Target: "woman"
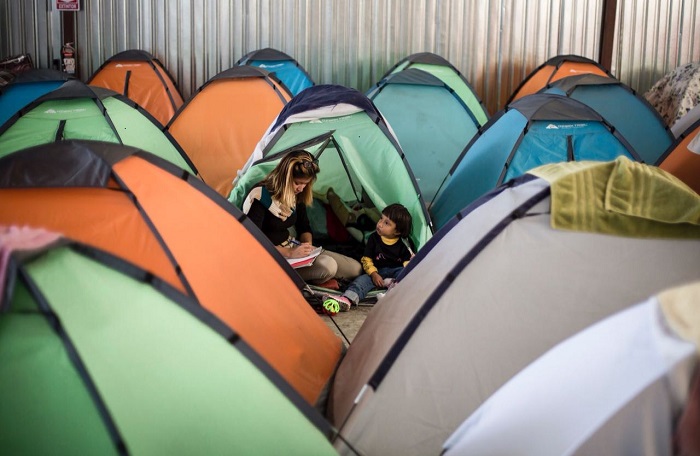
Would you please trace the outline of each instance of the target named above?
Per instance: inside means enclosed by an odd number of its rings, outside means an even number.
[[[304,150],[296,150],[287,154],[264,180],[250,191],[243,204],[243,211],[262,231],[273,243],[278,251],[286,258],[300,258],[309,254],[313,249],[313,240],[306,209],[313,201],[312,187],[320,170],[317,162],[311,154]],[[338,289],[336,278],[351,280],[363,273],[360,263],[353,259],[331,251],[324,250],[316,259],[312,266],[295,269],[306,282]],[[291,227],[295,228],[299,244],[292,238],[289,231]]]

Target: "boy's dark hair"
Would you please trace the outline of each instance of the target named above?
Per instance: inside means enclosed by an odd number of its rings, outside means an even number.
[[[407,237],[410,235],[412,227],[412,217],[410,213],[403,205],[396,203],[386,206],[381,213],[387,217],[396,224],[396,229],[399,233],[401,237]]]

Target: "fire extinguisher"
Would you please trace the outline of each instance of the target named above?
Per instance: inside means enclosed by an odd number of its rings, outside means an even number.
[[[76,51],[72,44],[75,44],[71,42],[63,45],[61,52],[62,62],[62,68],[65,73],[72,74],[76,74]]]

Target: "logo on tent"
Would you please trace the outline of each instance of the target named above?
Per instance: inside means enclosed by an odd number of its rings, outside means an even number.
[[[546,129],[558,129],[559,127],[557,125],[553,124],[548,124],[550,125],[547,125]]]
[[[83,108],[76,108],[78,109],[67,110],[63,110],[49,109],[43,112],[46,114],[61,114],[70,113],[83,112],[87,109]]]
[[[259,67],[260,68],[266,69],[267,68],[277,68],[283,66],[282,64],[260,64]]]
[[[115,65],[116,68],[129,67],[139,67],[142,65],[137,63],[131,64],[123,64],[119,63]]]

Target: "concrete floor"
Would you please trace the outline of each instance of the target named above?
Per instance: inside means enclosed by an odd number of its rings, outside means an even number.
[[[332,318],[326,315],[321,315],[321,317],[334,332],[337,335],[341,338],[346,346],[348,346],[348,341],[353,342],[352,341],[359,330],[368,314],[374,307],[370,305],[362,305],[358,306],[354,306],[347,312],[341,312]],[[342,336],[341,331],[346,336],[347,340]]]

